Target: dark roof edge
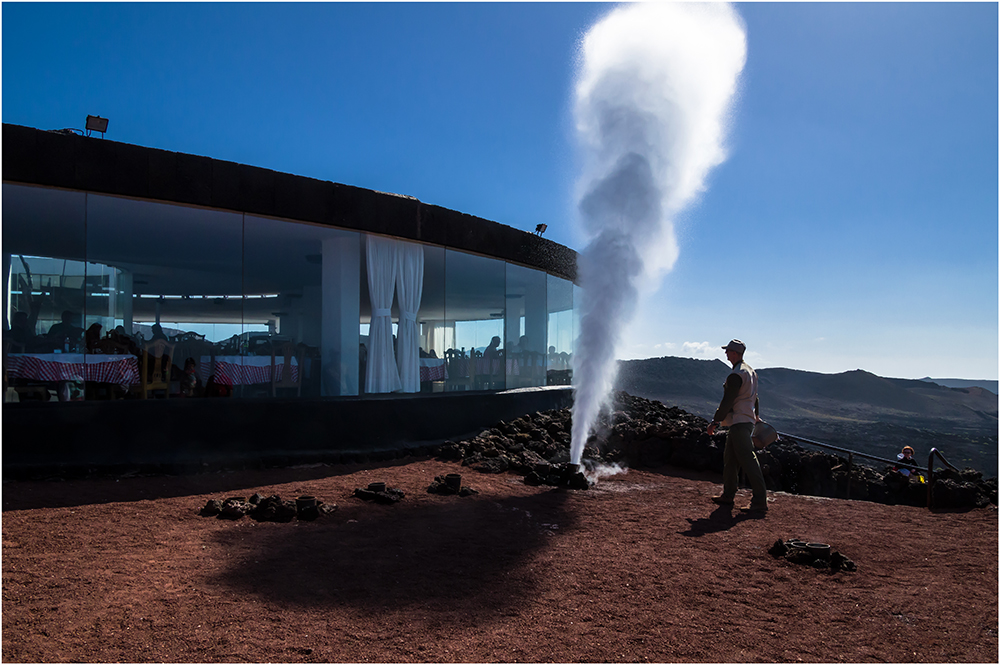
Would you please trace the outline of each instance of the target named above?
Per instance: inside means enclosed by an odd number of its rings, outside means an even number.
[[[519,229],[438,206],[425,204],[416,199],[194,155],[4,123],[2,131],[2,177],[4,181],[69,189],[214,208],[320,224],[392,236],[485,255],[539,269],[573,281],[576,276],[576,252],[567,247]]]

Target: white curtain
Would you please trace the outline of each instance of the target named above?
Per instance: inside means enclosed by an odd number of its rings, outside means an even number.
[[[397,247],[397,261],[396,292],[400,310],[400,315],[398,327],[397,364],[403,392],[414,393],[420,391],[419,364],[419,332],[417,320],[422,294],[424,263],[423,247],[418,244],[399,241]]]
[[[365,391],[369,393],[385,393],[399,391],[401,386],[393,351],[391,312],[397,267],[397,241],[368,235],[366,244],[368,281],[372,313],[369,335],[368,359],[366,372]]]

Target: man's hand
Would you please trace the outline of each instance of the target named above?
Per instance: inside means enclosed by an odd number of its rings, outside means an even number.
[[[718,425],[719,424],[713,421],[708,425],[707,430],[707,434],[711,436],[715,434]]]

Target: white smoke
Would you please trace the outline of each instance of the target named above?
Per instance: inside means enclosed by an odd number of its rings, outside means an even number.
[[[723,142],[728,114],[746,58],[746,39],[741,19],[729,4],[645,3],[616,8],[590,29],[582,40],[575,92],[575,118],[584,164],[578,195],[580,218],[590,242],[579,258],[579,280],[582,287],[581,328],[574,356],[574,397],[571,461],[579,464],[588,434],[614,383],[616,354],[622,331],[634,315],[641,282],[670,269],[679,254],[671,220],[704,189],[707,173],[726,158]]]
[[[601,463],[585,465],[584,474],[588,481],[592,483],[597,483],[601,478],[626,473],[628,469],[619,465],[618,463],[607,464]]]

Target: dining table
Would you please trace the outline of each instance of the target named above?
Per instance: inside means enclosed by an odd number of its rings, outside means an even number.
[[[421,382],[446,380],[447,376],[447,371],[444,359],[432,358],[419,358],[419,374]]]
[[[470,363],[474,360],[475,374],[480,376],[485,375],[499,376],[520,374],[521,365],[517,359],[509,358],[505,359],[473,358],[464,357],[452,360],[452,366],[457,368],[462,376],[469,376]],[[444,379],[450,378],[450,373],[445,363],[444,370]]]
[[[272,359],[270,355],[264,356],[234,356],[201,356],[198,368],[198,375],[204,383],[214,373],[216,383],[230,386],[268,383],[272,382],[271,371]],[[275,359],[275,381],[281,381],[284,368],[283,356]],[[292,380],[297,382],[299,373],[298,359],[293,357],[291,361]]]
[[[115,384],[126,387],[140,382],[138,359],[132,354],[56,353],[37,354],[33,353],[18,354],[14,353],[7,356],[7,371],[9,377],[51,382],[66,381],[79,381]]]

